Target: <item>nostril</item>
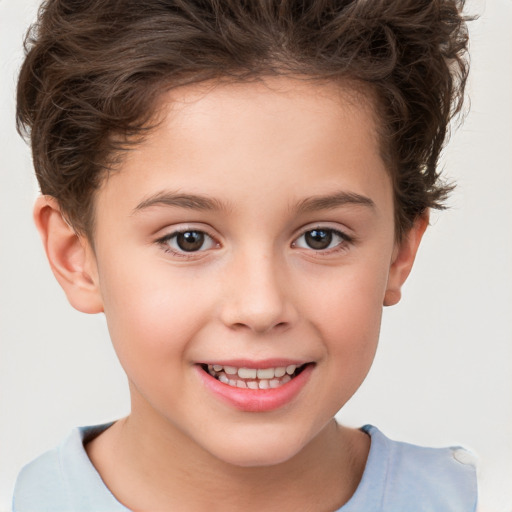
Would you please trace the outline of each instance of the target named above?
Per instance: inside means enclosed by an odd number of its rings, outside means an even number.
[[[236,330],[248,329],[257,333],[264,334],[273,331],[282,331],[286,330],[289,326],[289,322],[280,322],[274,325],[270,324],[262,325],[256,325],[255,322],[251,324],[247,324],[240,322],[238,322],[231,325],[231,329]]]
[[[246,324],[239,322],[231,325],[230,327],[235,330],[239,330],[241,329],[248,328],[248,326]]]
[[[220,312],[220,321],[233,331],[241,332],[245,330],[249,330],[256,333],[281,332],[287,329],[295,323],[298,317],[298,313],[289,301],[284,299],[278,301],[271,297],[266,297],[261,294],[254,292],[239,298],[232,296],[221,305]]]

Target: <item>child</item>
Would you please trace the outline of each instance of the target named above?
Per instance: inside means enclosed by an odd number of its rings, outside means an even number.
[[[459,1],[219,0],[110,0],[73,2],[58,0],[46,2],[31,36],[18,85],[18,124],[30,134],[36,171],[43,195],[36,202],[34,214],[52,270],[74,308],[87,313],[105,313],[113,345],[129,380],[131,403],[129,416],[111,424],[75,429],[61,446],[26,466],[17,479],[13,510],[81,511],[166,510],[471,511],[477,506],[474,467],[462,448],[428,449],[389,440],[373,425],[354,430],[337,424],[333,417],[362,384],[375,355],[383,306],[396,305],[428,222],[428,208],[441,208],[451,187],[441,184],[436,167],[450,118],[461,109],[467,70],[465,58],[467,38]]]

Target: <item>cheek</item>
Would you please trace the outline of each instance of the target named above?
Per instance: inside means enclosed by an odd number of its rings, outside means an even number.
[[[188,281],[176,275],[165,265],[152,264],[143,266],[124,264],[109,269],[105,268],[103,273],[106,277],[102,283],[102,292],[104,299],[104,307],[112,342],[122,364],[129,374],[128,365],[135,361],[152,360],[162,365],[171,358],[176,359],[184,350],[202,324],[207,305],[207,297]],[[144,272],[131,271],[138,268],[145,268]]]
[[[316,294],[310,294],[311,300],[308,306],[313,323],[325,342],[327,350],[333,361],[350,361],[352,365],[345,365],[345,370],[356,371],[370,365],[374,356],[379,336],[382,313],[382,307],[387,275],[386,269],[367,265],[345,269],[341,268],[335,275],[331,275],[325,285],[317,288]]]

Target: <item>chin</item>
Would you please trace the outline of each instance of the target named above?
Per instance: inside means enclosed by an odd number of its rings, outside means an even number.
[[[261,467],[278,465],[286,462],[294,457],[304,448],[305,444],[303,440],[293,439],[288,435],[281,433],[273,435],[271,439],[253,436],[249,439],[235,440],[231,438],[224,444],[230,448],[215,450],[210,452],[219,459],[228,464],[239,467]]]
[[[249,468],[264,467],[275,466],[286,462],[292,458],[297,453],[282,452],[284,453],[260,453],[264,450],[260,449],[250,453],[237,453],[230,457],[222,457],[222,460],[226,463],[233,466]]]

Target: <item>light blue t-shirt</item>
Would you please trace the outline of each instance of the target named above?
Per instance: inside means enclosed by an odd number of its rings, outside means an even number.
[[[390,440],[375,427],[367,425],[361,429],[371,435],[371,446],[362,479],[352,498],[336,512],[474,512],[476,508],[477,494],[475,467],[470,454],[460,447],[444,448],[427,448]],[[65,441],[58,447],[44,454],[23,468],[16,483],[13,501],[13,512],[129,512],[128,508],[119,503],[106,486],[86,454],[84,444],[98,435],[111,424],[74,429]]]

